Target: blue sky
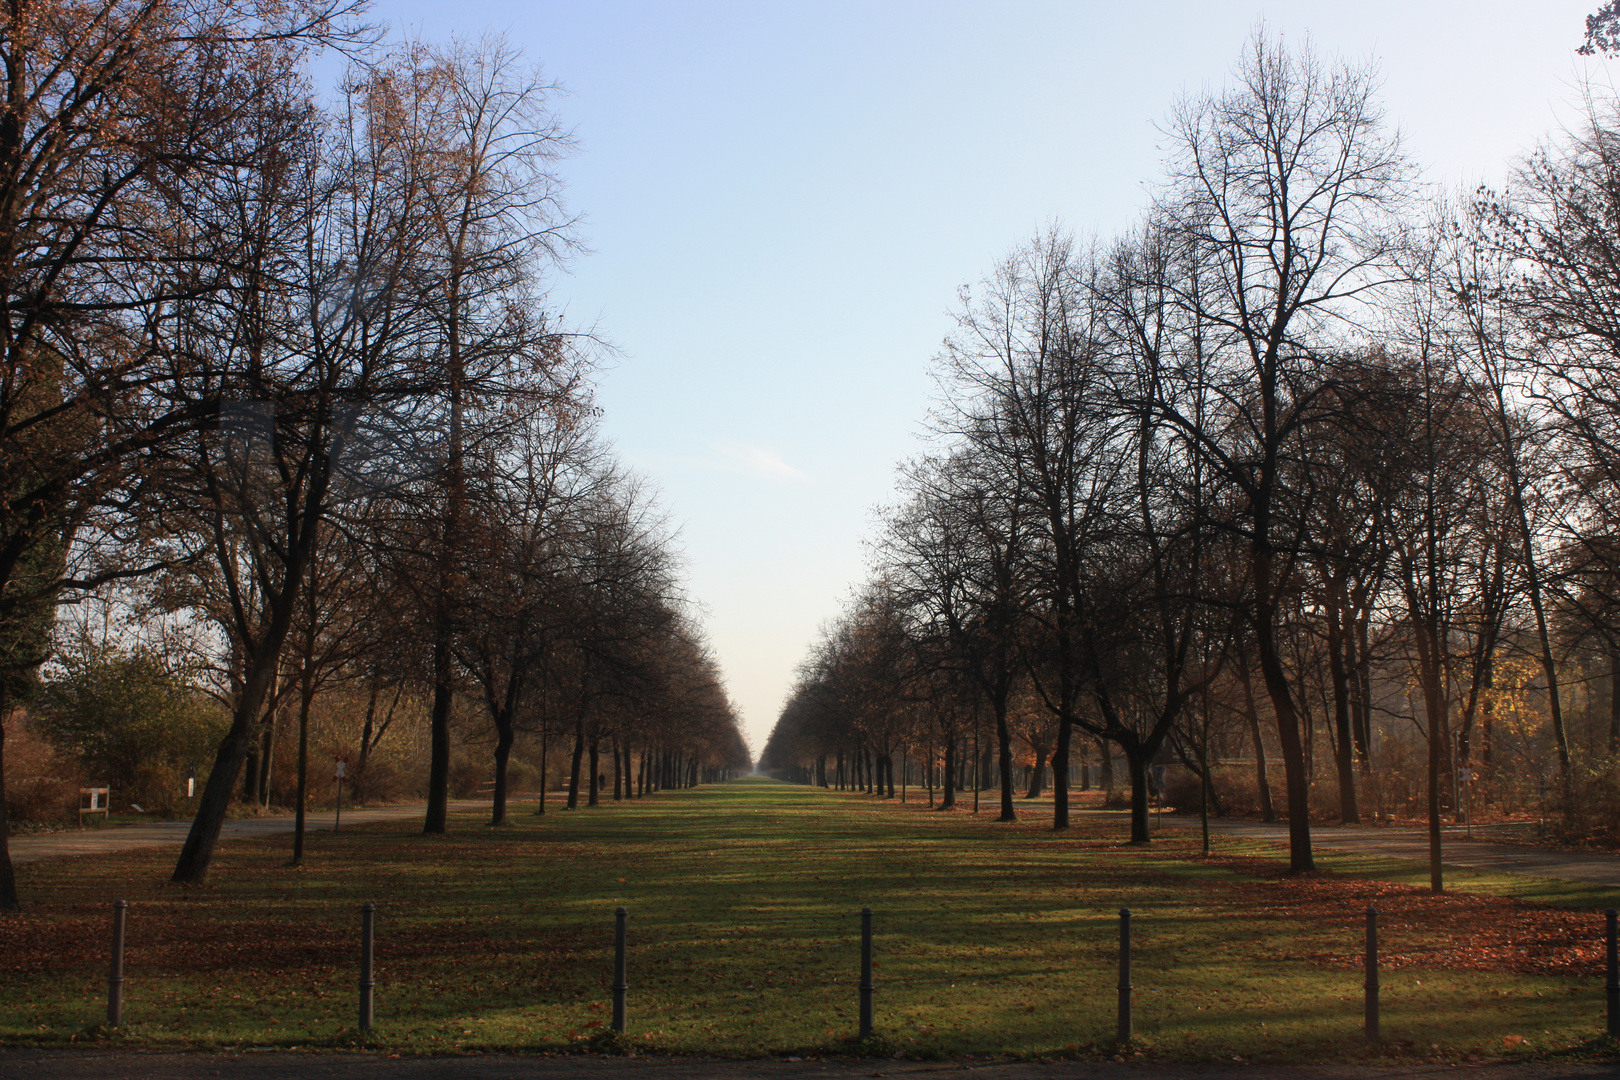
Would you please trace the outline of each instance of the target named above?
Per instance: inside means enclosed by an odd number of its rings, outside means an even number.
[[[917,453],[932,392],[928,364],[948,330],[957,287],[975,282],[1010,247],[1051,221],[1104,237],[1133,223],[1161,166],[1159,121],[1180,94],[1220,84],[1260,19],[1295,45],[1309,39],[1319,54],[1380,62],[1387,113],[1432,181],[1450,185],[1500,180],[1508,162],[1570,116],[1585,63],[1573,54],[1595,0],[1313,3],[795,2],[376,2],[374,16],[432,39],[503,32],[568,90],[555,105],[581,144],[562,170],[589,248],[553,290],[574,323],[595,324],[621,355],[600,378],[606,430],[622,459],[654,483],[680,533],[691,590],[756,752],[763,743],[805,650],[864,573],[863,539],[874,534],[873,509],[890,498],[896,462]]]

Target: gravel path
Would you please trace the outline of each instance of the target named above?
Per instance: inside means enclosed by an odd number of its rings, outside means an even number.
[[[8,843],[12,861],[19,864],[54,858],[79,857],[145,848],[182,846],[191,825],[190,820],[174,820],[107,828],[78,830],[12,837]],[[288,815],[226,820],[222,828],[222,837],[228,839],[261,837],[293,833],[294,817]],[[342,817],[343,824],[361,824],[369,822],[421,818],[425,811],[425,803],[344,810]],[[313,812],[306,815],[306,830],[329,830],[334,826],[334,812]],[[451,812],[465,812],[490,805],[487,800],[457,800],[450,803]]]
[[[1524,844],[1469,840],[1463,827],[1445,828],[1444,859],[1447,866],[1507,872],[1620,887],[1620,856],[1598,853],[1560,851]],[[140,848],[181,846],[191,823],[183,820],[15,837],[9,843],[14,863],[119,852]],[[1314,826],[1312,834],[1314,848],[1389,856],[1427,862],[1429,840],[1424,830],[1381,827]],[[227,820],[221,833],[225,838],[262,837],[293,832],[291,815]],[[1211,831],[1274,842],[1287,847],[1287,825],[1211,818]],[[358,823],[421,818],[425,804],[410,804],[344,811],[343,822]],[[1168,815],[1161,820],[1164,828],[1197,831],[1198,821],[1185,815]],[[330,811],[309,814],[306,826],[313,831],[332,828],[334,816]],[[452,812],[474,811],[489,805],[488,800],[459,800],[451,803]],[[1050,804],[1018,801],[1019,816],[1050,811]],[[1080,811],[1088,816],[1116,817],[1125,828],[1124,811]]]
[[[1499,871],[1620,887],[1620,857],[1606,853],[1561,851],[1523,844],[1468,840],[1465,827],[1444,827],[1441,852],[1446,866]],[[1312,848],[1397,857],[1426,863],[1429,857],[1429,842],[1426,830],[1373,827],[1312,825]],[[1289,833],[1285,824],[1210,819],[1210,831],[1278,842],[1286,848]],[[1181,815],[1165,817],[1165,825],[1196,832],[1200,823]]]

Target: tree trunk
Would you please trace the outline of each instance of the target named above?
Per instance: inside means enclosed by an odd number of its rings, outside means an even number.
[[[1339,792],[1341,823],[1346,824],[1359,824],[1354,757],[1354,737],[1352,731],[1350,673],[1345,654],[1347,642],[1346,623],[1348,602],[1341,579],[1334,579],[1328,586],[1327,643],[1334,707],[1334,752]]]
[[[363,774],[369,757],[376,707],[380,691],[379,683],[374,677],[370,682],[367,707],[364,715],[356,768],[357,773]]]
[[[444,478],[445,506],[440,542],[437,588],[434,597],[432,624],[432,670],[434,690],[430,722],[430,763],[428,801],[423,833],[442,835],[447,831],[449,767],[451,750],[449,725],[453,698],[453,618],[461,552],[461,527],[467,491],[463,457],[465,377],[461,336],[461,265],[453,260],[446,287],[448,390],[449,405],[447,453]]]
[[[274,759],[276,738],[281,710],[279,704],[267,713],[262,736],[261,773],[259,784],[261,808],[268,810],[271,804]]]
[[[1198,755],[1200,767],[1200,801],[1201,853],[1206,857],[1211,854],[1209,819],[1210,805],[1212,790],[1208,754],[1208,719],[1206,710],[1205,721],[1203,734],[1204,738],[1198,749]]]
[[[492,811],[491,826],[505,826],[508,822],[509,772],[510,757],[515,738],[515,728],[512,711],[503,707],[494,720],[497,733],[497,740],[494,752],[494,786],[492,798]]]
[[[1057,745],[1051,761],[1054,812],[1053,831],[1065,830],[1070,826],[1069,787],[1068,768],[1072,736],[1072,721],[1066,710],[1059,718]]]
[[[1030,782],[1025,799],[1036,799],[1043,793],[1045,785],[1047,762],[1047,748],[1042,744],[1036,744],[1032,742],[1031,746],[1034,753],[1034,765],[1030,772]]]
[[[447,831],[449,771],[451,748],[449,721],[453,694],[449,631],[436,628],[433,650],[434,696],[430,717],[430,750],[427,806],[423,830],[424,835],[444,835]]]
[[[1259,722],[1257,706],[1252,691],[1251,679],[1246,662],[1241,660],[1237,667],[1240,683],[1244,691],[1245,711],[1255,752],[1257,789],[1264,823],[1272,823],[1277,819],[1269,784],[1265,747]]]
[[[291,863],[296,866],[301,865],[304,853],[306,824],[306,802],[308,783],[308,742],[310,711],[314,694],[314,680],[310,662],[313,651],[312,640],[305,658],[304,670],[301,674],[296,780],[294,847]]]
[[[1257,497],[1254,534],[1251,547],[1253,624],[1263,683],[1271,700],[1283,757],[1287,792],[1290,860],[1290,874],[1306,873],[1315,869],[1311,845],[1308,775],[1298,713],[1276,642],[1277,607],[1273,593],[1276,583],[1275,557],[1269,533],[1270,489],[1267,485],[1263,496]],[[1276,474],[1276,462],[1267,460],[1263,466],[1265,487]]]
[[[1372,773],[1371,754],[1371,718],[1372,704],[1371,681],[1371,660],[1369,644],[1369,615],[1362,610],[1355,620],[1354,634],[1350,642],[1353,653],[1352,669],[1356,692],[1354,696],[1355,711],[1353,717],[1354,750],[1362,779],[1370,779]]]
[[[546,805],[548,774],[548,749],[549,731],[542,727],[541,736],[540,769],[540,787],[536,815],[543,815],[546,811]]]
[[[294,543],[286,570],[288,583],[275,601],[246,668],[231,727],[221,741],[191,827],[170,880],[179,883],[196,883],[205,878],[243,761],[255,739],[255,722],[276,678],[282,647],[291,625],[292,610],[297,601],[297,584],[303,581],[308,559],[311,538],[307,533]],[[311,505],[320,506],[318,491],[310,496]],[[306,530],[314,528],[312,522],[305,525]]]
[[[1012,772],[1011,735],[1007,720],[1004,700],[996,712],[999,761],[999,785],[1000,807],[999,821],[1008,822],[1016,820]]]
[[[1150,798],[1148,780],[1149,755],[1133,741],[1122,743],[1121,747],[1125,755],[1131,788],[1130,844],[1146,844],[1150,842]]]
[[[945,740],[945,757],[942,780],[943,785],[940,806],[941,810],[954,809],[956,802],[956,741],[953,734]]]
[[[1437,728],[1434,707],[1428,705],[1429,730],[1427,764],[1428,795],[1427,799],[1431,889],[1434,894],[1444,892],[1443,877],[1441,812],[1440,796],[1442,732]]]
[[[257,727],[255,725],[244,757],[243,780],[241,795],[242,802],[257,807],[259,803],[259,793],[261,745]]]
[[[1620,646],[1611,645],[1610,654],[1611,671],[1609,713],[1608,752],[1611,757],[1620,754]]]
[[[601,775],[599,771],[599,734],[593,729],[589,742],[589,761],[590,771],[587,806],[595,806],[599,804],[600,785]]]
[[[20,900],[17,892],[14,867],[9,852],[9,820],[6,807],[6,791],[4,781],[4,758],[5,728],[10,712],[9,697],[4,680],[0,678],[0,911],[20,911]]]
[[[975,716],[975,724],[973,734],[973,749],[972,758],[973,780],[973,804],[972,813],[977,814],[980,809],[981,785],[981,774],[979,748],[980,740],[977,719]]]
[[[569,810],[577,809],[579,802],[579,789],[585,741],[583,729],[583,717],[576,717],[570,772],[569,791],[566,806]]]

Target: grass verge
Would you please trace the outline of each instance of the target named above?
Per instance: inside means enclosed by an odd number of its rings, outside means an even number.
[[[1602,1037],[1601,915],[1612,893],[1475,874],[1480,890],[1435,897],[1399,880],[1410,865],[1360,856],[1325,856],[1331,872],[1305,880],[1282,877],[1264,845],[1218,837],[1215,858],[1201,859],[1191,834],[1168,834],[1144,850],[1123,845],[1109,822],[1087,821],[1064,835],[1041,828],[753,779],[570,813],[525,814],[501,830],[461,816],[446,839],[419,836],[411,823],[383,823],[313,835],[305,868],[286,866],[290,838],[225,843],[206,887],[168,886],[172,852],[156,850],[20,866],[25,912],[0,921],[0,1041],[10,1045],[120,1044],[143,1047],[366,1047],[404,1053],[573,1050],[747,1056],[875,1052],[912,1058],[1113,1056],[1117,909],[1133,909],[1136,1034],[1128,1054],[1182,1061],[1496,1060],[1549,1055],[1604,1056],[1614,1048]],[[1383,1046],[1361,1046],[1360,910],[1376,902],[1384,915]],[[379,903],[377,1028],[367,1037],[354,1030],[359,904]],[[130,900],[124,1028],[102,1028],[110,900]],[[622,1040],[607,1033],[613,907],[631,910],[630,1033]],[[876,909],[877,1039],[854,1045],[860,906]]]

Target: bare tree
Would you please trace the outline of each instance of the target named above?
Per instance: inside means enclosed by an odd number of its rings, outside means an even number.
[[[278,3],[249,0],[137,3],[126,0],[23,0],[0,15],[0,48],[7,77],[0,114],[0,500],[0,623],[19,628],[38,621],[65,587],[88,588],[141,570],[125,561],[97,565],[99,550],[82,540],[109,499],[128,503],[140,486],[131,466],[149,447],[207,415],[208,401],[159,405],[144,390],[167,376],[150,336],[177,301],[218,291],[243,236],[197,229],[196,210],[210,206],[213,181],[272,149],[260,140],[261,101],[294,75],[300,49],[320,41],[354,40],[350,0]],[[23,632],[8,632],[0,715],[6,714],[8,688],[45,658]],[[16,908],[16,895],[0,804],[0,908]],[[62,554],[72,552],[80,566],[67,567]]]
[[[1387,221],[1405,195],[1412,171],[1374,101],[1375,75],[1369,68],[1322,64],[1307,49],[1294,54],[1257,32],[1228,90],[1189,99],[1176,110],[1167,130],[1172,143],[1169,181],[1157,207],[1167,230],[1179,238],[1202,269],[1180,302],[1230,338],[1223,382],[1232,417],[1215,428],[1200,424],[1170,400],[1160,401],[1159,415],[1182,428],[1220,477],[1240,492],[1237,527],[1248,543],[1253,632],[1262,678],[1276,717],[1288,789],[1291,870],[1311,870],[1308,784],[1299,710],[1277,639],[1282,587],[1301,539],[1279,521],[1287,457],[1299,437],[1322,413],[1320,358],[1328,340],[1380,286],[1398,276]]]
[[[450,748],[449,719],[456,686],[454,655],[455,620],[465,579],[463,537],[467,507],[468,408],[480,402],[542,402],[567,393],[573,378],[560,377],[564,339],[552,331],[537,307],[548,263],[569,246],[571,224],[558,209],[560,184],[551,166],[569,148],[569,137],[548,109],[553,86],[521,63],[521,55],[500,38],[490,38],[474,47],[457,44],[445,49],[412,48],[399,60],[398,73],[411,81],[417,105],[430,120],[422,130],[437,164],[423,189],[434,223],[441,302],[441,343],[434,357],[444,381],[438,560],[432,597],[433,699],[431,717],[432,743],[425,833],[446,831]]]

